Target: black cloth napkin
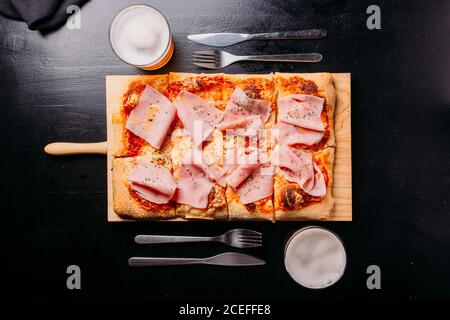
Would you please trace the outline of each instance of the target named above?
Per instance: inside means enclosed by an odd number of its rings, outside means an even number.
[[[0,0],[0,14],[12,19],[25,21],[28,26],[31,30],[49,31],[54,30],[64,25],[70,14],[67,13],[67,7],[71,5],[76,5],[80,7],[89,0]]]

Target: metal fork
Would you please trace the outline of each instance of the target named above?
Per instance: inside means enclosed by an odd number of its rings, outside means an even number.
[[[185,236],[157,235],[139,235],[134,238],[135,242],[139,244],[171,243],[190,242],[205,242],[210,241],[221,242],[228,245],[239,248],[249,248],[262,246],[262,234],[256,231],[245,229],[233,229],[221,235],[210,237]]]
[[[227,52],[219,50],[206,50],[202,51],[196,51],[193,55],[193,64],[204,68],[215,69],[223,68],[233,63],[240,61],[264,61],[287,62],[318,62],[322,60],[322,55],[317,53],[286,54],[272,55],[255,55],[241,56],[233,55]]]

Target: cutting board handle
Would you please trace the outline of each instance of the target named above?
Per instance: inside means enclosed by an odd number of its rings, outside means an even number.
[[[51,143],[45,146],[44,150],[47,154],[52,155],[61,156],[65,155],[88,154],[98,154],[107,155],[107,143],[105,140],[104,142],[90,143],[75,143],[59,142]]]

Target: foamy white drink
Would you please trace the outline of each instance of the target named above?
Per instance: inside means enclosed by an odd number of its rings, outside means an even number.
[[[152,7],[144,5],[134,5],[124,9],[117,14],[112,23],[110,29],[110,36],[111,46],[120,59],[129,64],[149,69],[148,67],[156,65],[168,55],[173,48],[168,22],[161,13]]]
[[[285,265],[288,272],[293,279],[302,286],[315,289],[324,288],[330,286],[339,280],[343,274],[346,266],[346,254],[345,249],[340,239],[333,233],[323,228],[317,227],[309,227],[301,229],[292,236],[288,242],[285,251]]]

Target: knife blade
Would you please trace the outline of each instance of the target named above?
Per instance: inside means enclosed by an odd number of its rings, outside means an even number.
[[[195,42],[207,45],[221,47],[228,46],[249,40],[273,40],[296,39],[302,40],[311,39],[318,39],[326,37],[327,33],[325,29],[312,29],[310,30],[291,31],[268,33],[249,34],[241,33],[211,33],[188,35],[188,39]]]
[[[265,261],[256,257],[246,254],[237,253],[231,252],[227,252],[229,253],[224,253],[204,259],[204,263],[213,265],[232,266],[248,266],[265,265]]]

